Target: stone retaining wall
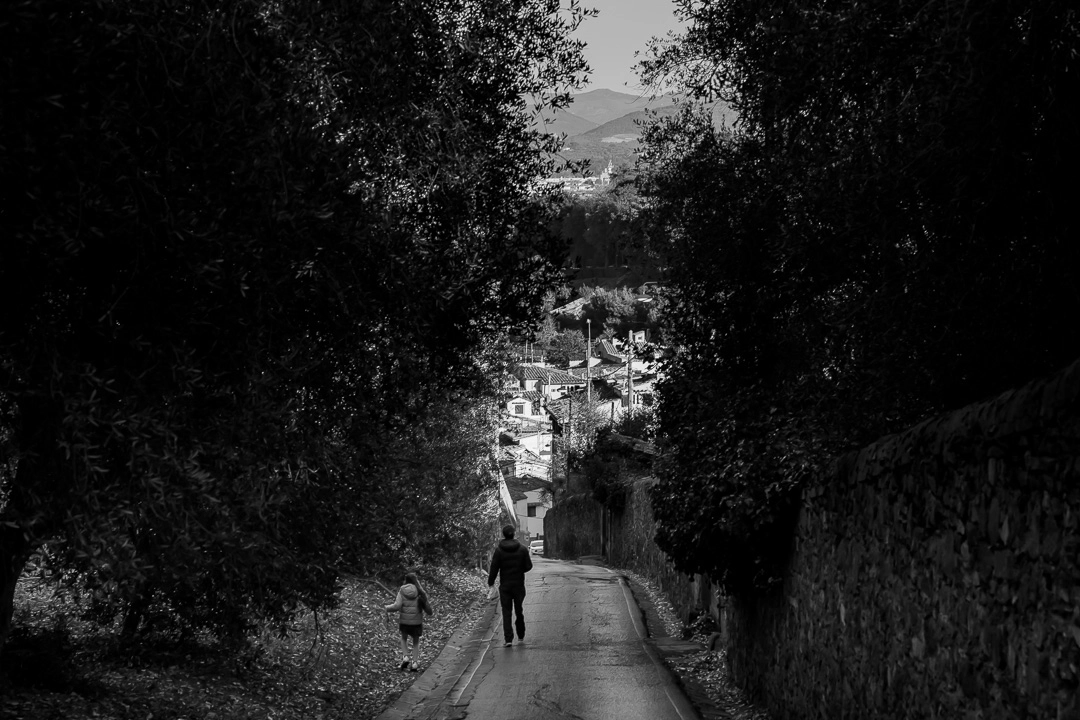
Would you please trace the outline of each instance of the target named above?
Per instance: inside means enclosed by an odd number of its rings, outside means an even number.
[[[791,566],[783,592],[768,598],[731,598],[729,658],[739,683],[766,702],[776,718],[1077,718],[1080,659],[1080,403],[1079,362],[1058,375],[888,437],[839,461],[831,474],[805,492]]]

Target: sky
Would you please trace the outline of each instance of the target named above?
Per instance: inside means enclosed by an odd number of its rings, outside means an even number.
[[[586,42],[585,55],[592,71],[587,91],[604,88],[633,94],[640,91],[639,81],[632,68],[636,61],[634,54],[635,50],[644,50],[650,37],[665,35],[668,30],[680,30],[679,25],[674,15],[675,4],[671,0],[583,0],[583,6],[599,9],[599,16],[585,20],[574,36]]]

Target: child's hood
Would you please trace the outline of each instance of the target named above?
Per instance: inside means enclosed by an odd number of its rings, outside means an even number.
[[[411,584],[402,585],[400,589],[400,592],[404,598],[411,600],[417,598],[418,594],[418,590],[415,585]]]

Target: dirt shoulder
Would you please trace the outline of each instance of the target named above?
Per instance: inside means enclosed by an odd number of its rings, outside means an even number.
[[[664,663],[675,676],[703,720],[770,720],[763,708],[751,702],[739,688],[731,681],[723,648],[718,646],[710,651],[707,646],[710,637],[694,628],[686,628],[657,585],[645,577],[631,571],[615,570],[626,577],[644,616],[651,637]]]

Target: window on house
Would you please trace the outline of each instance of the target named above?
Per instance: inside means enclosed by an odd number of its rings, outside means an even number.
[[[524,407],[525,408],[524,404],[514,404],[514,414],[523,415],[525,411]]]
[[[527,507],[527,517],[536,517],[537,512],[536,507],[537,509],[537,504],[529,504]]]

